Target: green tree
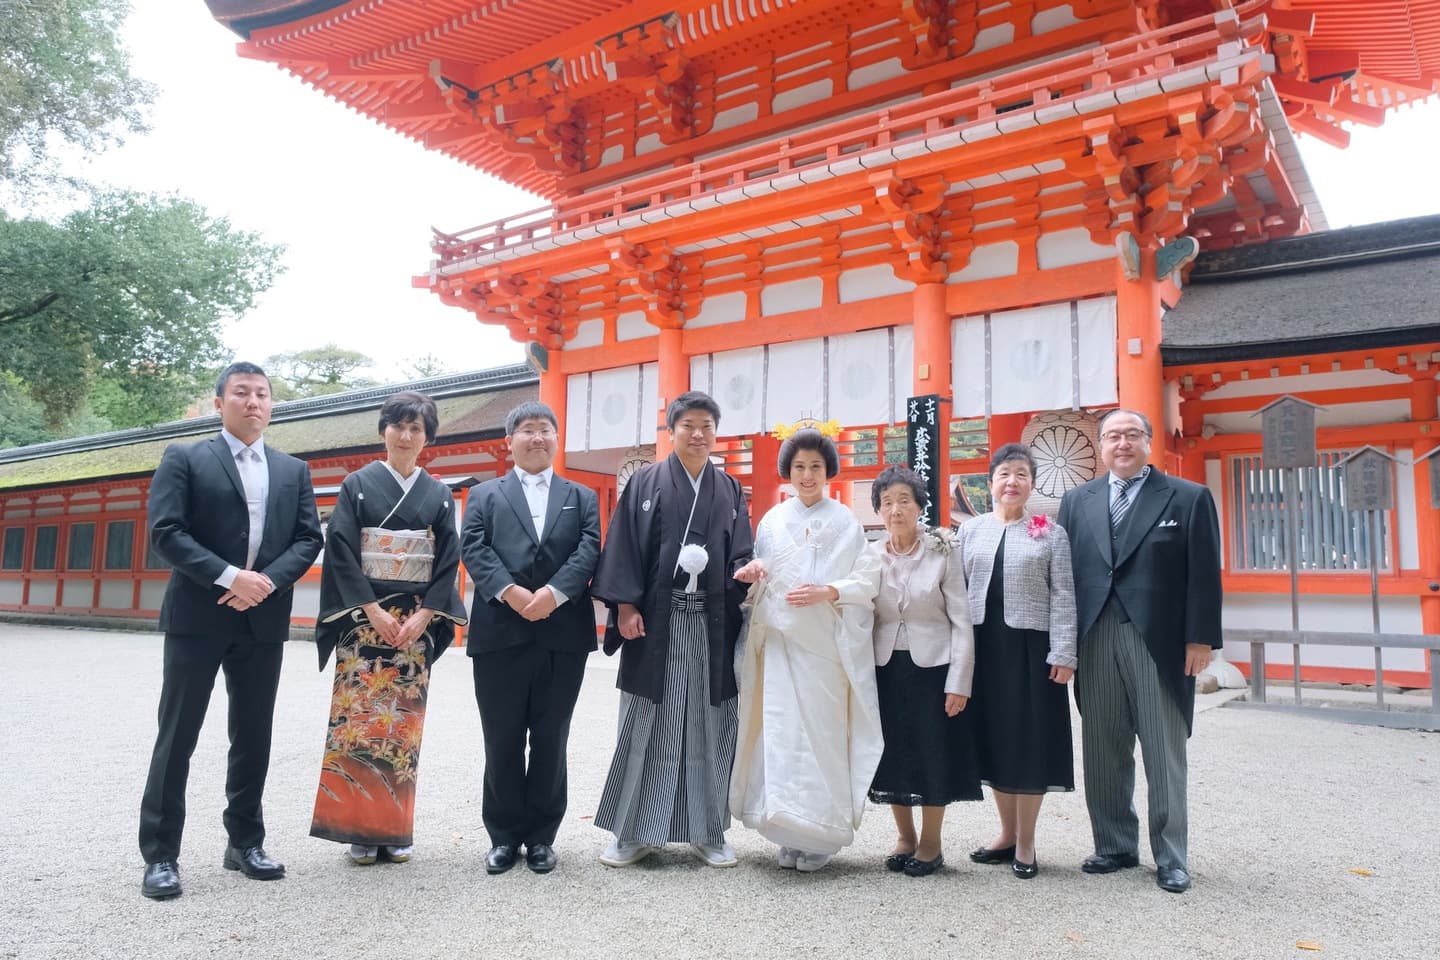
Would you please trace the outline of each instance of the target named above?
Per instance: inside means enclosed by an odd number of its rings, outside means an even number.
[[[273,355],[266,360],[265,367],[274,387],[277,399],[286,400],[329,394],[377,385],[373,379],[360,375],[356,372],[372,365],[373,361],[361,352],[344,349],[332,343],[319,347]]]
[[[155,94],[152,86],[131,76],[129,58],[118,37],[118,29],[129,11],[127,0],[0,0],[0,181],[23,187],[50,176],[48,160],[56,147],[67,146],[91,153],[122,141],[126,134],[145,130],[145,109]]]
[[[427,353],[416,358],[403,362],[399,366],[401,374],[407,379],[414,380],[428,379],[441,376],[453,372],[452,367],[441,358],[431,353]]]
[[[59,434],[92,396],[94,412],[118,428],[174,419],[203,388],[203,380],[225,355],[219,325],[246,312],[278,273],[282,249],[207,213],[200,205],[180,198],[117,192],[97,194],[92,205],[52,224],[42,220],[0,218],[0,370],[11,374],[43,409],[46,426]]]

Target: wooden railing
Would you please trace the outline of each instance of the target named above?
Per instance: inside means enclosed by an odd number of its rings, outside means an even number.
[[[448,234],[436,230],[432,246],[442,267],[671,203],[688,200],[696,212],[733,200],[774,191],[773,178],[797,175],[847,161],[855,172],[864,167],[861,156],[879,151],[872,161],[877,166],[931,151],[926,139],[954,130],[954,146],[1072,116],[1092,107],[1092,98],[1110,98],[1110,106],[1222,79],[1219,62],[1245,54],[1258,59],[1264,52],[1253,44],[1265,31],[1265,18],[1251,15],[1264,6],[1263,0],[1255,0],[1235,10],[1202,17],[965,85],[862,116],[835,121],[801,133],[736,149],[720,156],[636,177],[610,190],[597,190],[556,204]]]

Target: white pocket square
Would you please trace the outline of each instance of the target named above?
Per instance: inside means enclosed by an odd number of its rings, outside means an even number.
[[[571,510],[578,509],[573,505],[562,506],[562,511],[567,510]]]
[[[1164,520],[1157,524],[1158,529],[1159,528],[1177,527],[1179,525],[1177,520]]]

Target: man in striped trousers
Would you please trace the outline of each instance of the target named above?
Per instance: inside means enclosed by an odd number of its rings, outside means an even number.
[[[1157,868],[1157,884],[1166,891],[1182,894],[1191,884],[1187,863],[1186,747],[1193,719],[1194,679],[1221,645],[1221,597],[1219,527],[1214,501],[1207,487],[1164,474],[1147,465],[1153,431],[1147,417],[1134,411],[1116,408],[1101,418],[1098,430],[1106,473],[1064,495],[1058,519],[1071,540],[1080,641],[1075,693],[1082,716],[1085,790],[1096,850],[1081,866],[1086,873],[1108,873],[1138,865],[1138,819],[1134,807],[1134,743],[1139,738],[1148,786],[1150,844]]]

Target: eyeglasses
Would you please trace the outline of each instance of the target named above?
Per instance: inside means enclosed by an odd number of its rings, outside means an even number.
[[[1118,444],[1122,439],[1132,444],[1137,443],[1150,436],[1143,431],[1136,428],[1123,431],[1108,431],[1101,434],[1101,440],[1108,444]]]
[[[550,440],[556,438],[557,434],[553,429],[547,428],[536,430],[528,428],[522,428],[515,431],[515,436],[524,439],[535,439]]]

